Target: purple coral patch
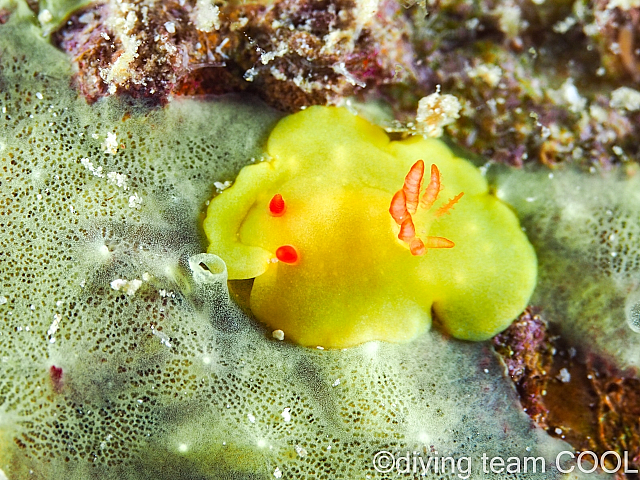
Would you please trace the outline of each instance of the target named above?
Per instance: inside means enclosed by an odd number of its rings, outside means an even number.
[[[52,365],[49,370],[49,375],[53,385],[54,390],[57,394],[62,390],[63,386],[63,368]]]

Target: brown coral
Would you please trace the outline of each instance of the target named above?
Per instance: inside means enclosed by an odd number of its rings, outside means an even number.
[[[494,347],[502,358],[518,392],[524,410],[540,426],[546,429],[552,435],[560,437],[577,449],[594,451],[599,455],[609,450],[617,452],[623,457],[627,451],[630,469],[638,469],[640,465],[640,381],[632,371],[620,371],[604,358],[593,353],[585,355],[560,337],[553,336],[548,332],[546,322],[528,308],[506,331],[494,337]],[[622,470],[618,475],[623,478]]]
[[[281,110],[292,111],[308,105],[331,103],[364,88],[401,81],[413,71],[413,55],[408,41],[408,27],[396,4],[389,0],[381,4],[355,3],[351,0],[296,1],[282,0],[269,5],[259,3],[214,5],[202,0],[187,2],[161,2],[150,8],[142,0],[129,3],[113,0],[107,3],[93,5],[73,15],[68,23],[53,36],[56,44],[72,55],[77,66],[79,88],[90,101],[117,92],[164,102],[170,94],[208,94],[247,90],[255,93]],[[397,75],[398,65],[403,75]]]
[[[608,168],[614,163],[639,158],[635,140],[640,133],[636,111],[623,111],[609,100],[611,93],[630,79],[628,66],[638,64],[634,49],[640,44],[634,17],[640,9],[630,8],[624,11],[618,6],[626,2],[605,1],[592,3],[555,2],[535,2],[515,0],[504,2],[482,0],[472,4],[465,2],[433,2],[426,17],[423,8],[413,6],[412,15],[414,46],[423,61],[417,93],[421,95],[430,94],[439,84],[443,93],[454,94],[463,106],[461,117],[448,131],[455,141],[476,153],[500,162],[518,166],[526,162],[537,161],[552,166],[562,162],[578,162],[583,165]],[[611,48],[621,50],[618,54],[612,53]]]
[[[605,74],[615,79],[624,78],[630,79],[636,82],[640,81],[640,54],[637,49],[640,44],[640,8],[632,2],[619,2],[611,0],[599,0],[594,2],[593,9],[586,17],[587,22],[585,30],[598,48],[602,59]]]
[[[493,340],[495,349],[502,357],[508,372],[519,394],[523,408],[532,419],[540,426],[546,427],[546,419],[548,411],[544,404],[542,396],[548,381],[548,373],[552,359],[552,351],[548,336],[546,323],[536,314],[529,307],[507,330],[495,336]]]

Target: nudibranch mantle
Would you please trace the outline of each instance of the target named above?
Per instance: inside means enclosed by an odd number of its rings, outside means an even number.
[[[230,280],[255,278],[250,297],[250,308],[256,318],[300,345],[342,348],[374,340],[408,341],[430,327],[433,312],[444,330],[459,339],[484,340],[503,330],[525,308],[535,286],[537,270],[536,256],[511,209],[489,193],[487,181],[471,163],[455,156],[445,144],[437,140],[415,137],[393,142],[382,129],[340,107],[312,107],[282,119],[273,130],[266,145],[270,160],[242,168],[234,184],[211,201],[203,227],[210,242],[208,252],[220,256],[226,262]],[[454,248],[427,248],[423,255],[412,255],[406,242],[397,239],[400,228],[389,213],[392,196],[402,187],[407,174],[418,159],[424,159],[427,171],[423,188],[427,187],[429,166],[437,165],[442,181],[441,190],[431,208],[419,208],[413,216],[417,238],[438,237],[450,240]],[[460,193],[465,195],[443,215],[434,214]]]

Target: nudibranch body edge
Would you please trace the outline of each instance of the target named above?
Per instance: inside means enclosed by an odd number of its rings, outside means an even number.
[[[490,194],[485,178],[471,163],[455,156],[443,142],[416,137],[392,142],[382,129],[340,107],[312,107],[280,120],[266,143],[269,160],[243,168],[233,185],[211,201],[203,227],[210,242],[208,252],[220,256],[228,266],[229,280],[255,278],[250,297],[250,308],[255,317],[273,330],[282,330],[287,338],[304,346],[347,347],[373,340],[406,342],[430,327],[432,310],[443,328],[454,337],[467,340],[484,340],[504,329],[525,307],[535,286],[537,270],[536,256],[511,209]],[[422,159],[427,168],[421,188],[436,195],[432,205],[419,207],[412,213],[416,239],[442,238],[445,248],[427,248],[412,255],[409,243],[398,238],[401,227],[389,212],[392,198],[403,186],[407,174]],[[430,181],[429,169],[438,171],[441,182]]]

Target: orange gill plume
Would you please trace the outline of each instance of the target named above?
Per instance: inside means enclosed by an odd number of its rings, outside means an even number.
[[[424,163],[422,160],[418,160],[411,168],[405,179],[403,189],[406,199],[406,208],[410,214],[415,214],[417,210],[419,201],[419,193],[421,188],[424,175]]]
[[[425,255],[427,248],[451,248],[455,246],[454,242],[444,237],[427,236],[424,241],[416,236],[415,226],[413,222],[412,214],[415,214],[419,205],[429,211],[437,199],[442,188],[439,170],[435,164],[431,165],[430,181],[421,199],[420,192],[424,175],[424,160],[418,160],[410,169],[407,175],[402,189],[395,193],[392,199],[389,211],[393,219],[401,227],[397,237],[409,246],[411,254],[415,256]],[[435,212],[435,216],[439,217],[449,212],[465,193],[461,192]]]
[[[391,202],[390,209],[391,216],[399,226],[406,218],[410,218],[410,215],[407,209],[406,202],[406,196],[404,190],[399,190],[393,197]]]
[[[400,226],[400,231],[398,234],[399,239],[405,242],[410,242],[416,235],[415,228],[411,216],[410,216],[404,220]]]
[[[464,192],[461,192],[453,198],[449,200],[449,202],[438,209],[435,214],[436,217],[439,217],[445,214],[450,213],[451,210],[464,194]]]
[[[431,174],[430,181],[426,189],[421,200],[421,206],[426,209],[430,209],[433,204],[436,200],[442,187],[440,180],[440,173],[436,165],[432,163],[431,168]]]

